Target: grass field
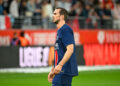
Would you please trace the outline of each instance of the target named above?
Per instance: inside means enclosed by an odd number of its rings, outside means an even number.
[[[103,71],[93,71],[79,72],[79,76],[75,77],[74,78],[72,84],[72,86],[120,86],[120,70],[107,70]],[[48,83],[47,78],[47,73],[27,73],[29,74],[23,73],[0,73],[0,86],[52,86],[50,85],[52,84]]]

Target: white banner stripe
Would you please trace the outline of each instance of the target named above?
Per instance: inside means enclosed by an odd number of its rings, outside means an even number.
[[[0,73],[13,73],[11,72],[15,73],[13,72],[18,73],[46,73],[50,72],[50,71],[52,67],[44,67],[42,68],[6,68],[0,69]],[[112,65],[114,66],[78,66],[78,70],[79,72],[82,71],[90,71],[103,70],[113,70],[120,69],[120,65],[116,66]]]

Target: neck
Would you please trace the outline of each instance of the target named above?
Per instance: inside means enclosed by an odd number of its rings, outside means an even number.
[[[63,20],[59,22],[56,26],[59,30],[65,23],[65,21]]]

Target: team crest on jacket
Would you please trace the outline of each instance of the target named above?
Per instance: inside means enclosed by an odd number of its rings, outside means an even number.
[[[58,43],[55,43],[55,50],[58,50],[59,48],[59,47]]]

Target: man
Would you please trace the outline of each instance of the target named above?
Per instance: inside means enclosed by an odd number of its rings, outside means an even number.
[[[11,46],[16,46],[20,45],[20,40],[19,40],[17,32],[14,32],[13,37],[11,41]]]
[[[20,38],[19,36],[20,41],[20,45],[24,47],[29,45],[29,41],[28,40],[25,36],[25,32],[23,31],[20,32]]]
[[[48,75],[48,81],[51,82],[52,82],[52,86],[71,86],[72,78],[73,76],[77,76],[78,75],[78,71],[77,66],[75,52],[75,48],[74,35],[72,30],[66,23],[65,25],[65,20],[66,20],[68,15],[67,11],[63,8],[56,8],[53,14],[53,22],[56,23],[57,28],[58,28],[56,40],[55,47],[55,51],[54,66],[51,71]]]
[[[10,10],[10,14],[15,18],[18,18],[19,16],[19,4],[18,0],[13,0],[10,5],[10,9],[8,10]]]

